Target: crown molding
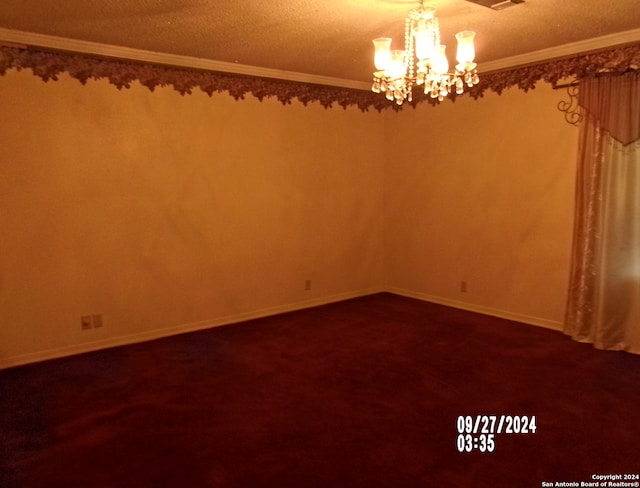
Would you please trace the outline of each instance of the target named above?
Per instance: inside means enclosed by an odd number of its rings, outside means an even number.
[[[585,53],[593,52],[609,48],[640,42],[640,28],[627,31],[562,45],[554,47],[531,52],[526,54],[509,57],[483,63],[479,65],[479,72],[486,73],[510,69],[521,66],[536,64],[547,61]]]
[[[370,83],[331,77],[247,65],[131,48],[9,29],[0,27],[0,45],[6,45],[10,47],[38,47],[156,64],[265,78],[270,78],[295,82],[315,84],[360,90],[370,90]],[[487,62],[480,64],[481,72],[487,73],[509,69],[520,66],[524,66],[583,53],[592,52],[617,46],[640,42],[640,28],[572,43]]]
[[[362,90],[370,90],[370,83],[282,70],[205,59],[195,57],[150,51],[54,36],[2,28],[0,26],[0,44],[4,44],[10,47],[37,47],[77,53],[101,56],[133,61],[179,67],[265,78],[272,78],[282,80]]]

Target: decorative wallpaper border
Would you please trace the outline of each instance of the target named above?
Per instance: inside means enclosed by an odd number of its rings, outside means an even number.
[[[289,104],[295,99],[306,105],[311,102],[319,102],[325,109],[337,105],[344,108],[355,106],[364,112],[372,108],[379,111],[386,108],[401,109],[394,103],[390,102],[380,95],[368,91],[289,81],[175,67],[82,54],[21,47],[0,46],[0,75],[4,75],[9,69],[29,69],[44,81],[57,80],[60,73],[66,73],[84,84],[89,80],[105,79],[119,89],[130,87],[132,82],[137,81],[152,91],[157,87],[169,86],[183,95],[190,94],[197,88],[211,96],[215,93],[226,92],[236,100],[243,99],[248,93],[261,100],[275,96],[282,104]],[[605,71],[610,72],[620,72],[640,68],[640,43],[593,53],[589,53],[527,66],[481,74],[480,83],[465,93],[475,99],[482,97],[485,91],[490,90],[500,94],[509,87],[516,87],[525,91],[535,88],[536,82],[543,81],[555,84],[566,78],[581,78],[587,75]],[[417,92],[414,96],[413,105],[425,102],[437,105],[438,101]]]

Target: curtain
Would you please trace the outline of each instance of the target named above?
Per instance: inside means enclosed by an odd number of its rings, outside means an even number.
[[[575,218],[571,269],[564,332],[577,341],[591,343],[599,349],[622,350],[640,354],[640,72],[594,76],[581,80],[579,100],[584,116],[580,129],[575,204]]]

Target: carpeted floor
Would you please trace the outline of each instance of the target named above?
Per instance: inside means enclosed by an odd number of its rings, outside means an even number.
[[[379,294],[325,306],[179,336],[0,371],[0,487],[136,487],[540,487],[545,482],[590,482],[595,474],[632,474],[640,472],[640,357],[620,352],[605,352],[571,341],[561,333],[388,294]],[[536,433],[494,434],[494,452],[458,452],[458,416],[493,415],[502,416],[536,416]]]

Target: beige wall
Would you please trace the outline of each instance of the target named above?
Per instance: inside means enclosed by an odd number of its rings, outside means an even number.
[[[387,117],[386,211],[386,285],[392,290],[430,300],[555,328],[560,328],[564,312],[572,231],[573,193],[578,130],[565,122],[556,104],[567,95],[542,84],[529,94],[513,89],[502,94],[488,93],[478,102],[466,97],[434,107],[426,105]],[[461,292],[461,281],[467,282],[467,292]]]
[[[104,82],[90,82],[85,86],[64,76],[59,82],[45,83],[27,73],[12,71],[0,79],[0,232],[0,364],[14,364],[315,304],[379,290],[383,283],[383,144],[381,114],[348,109],[325,110],[318,104],[284,106],[274,100],[237,102],[224,93],[210,98],[201,93],[183,97],[168,87],[151,92],[139,85],[120,91]],[[81,331],[80,316],[86,314],[103,314],[104,328]],[[305,290],[305,280],[311,280],[311,290]]]
[[[542,87],[528,94],[514,91],[474,101],[468,99],[384,114],[281,103],[252,97],[238,103],[226,95],[183,97],[168,88],[151,92],[139,86],[120,91],[102,81],[83,85],[66,77],[46,84],[26,72],[9,71],[0,81],[0,232],[0,367],[249,318],[387,289],[400,293],[554,327],[562,320],[570,245],[576,129],[566,124],[555,106],[564,94]],[[104,328],[80,331],[80,315],[102,313]],[[459,292],[460,280],[468,283],[467,293]]]

